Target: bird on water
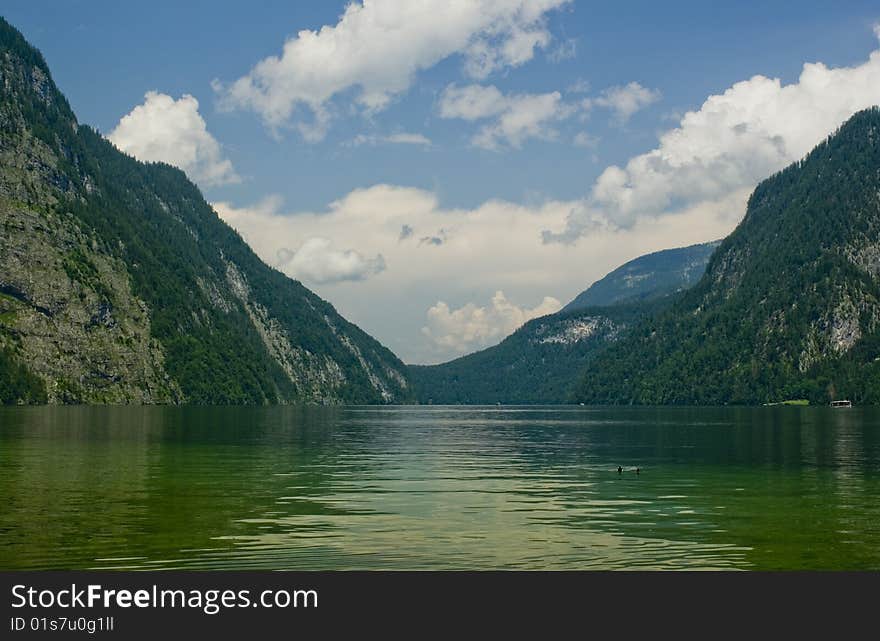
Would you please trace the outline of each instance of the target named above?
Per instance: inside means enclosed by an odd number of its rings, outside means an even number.
[[[618,474],[622,474],[623,468],[620,466],[618,466],[617,470]],[[640,473],[640,467],[637,467],[635,470],[636,474],[639,475]]]

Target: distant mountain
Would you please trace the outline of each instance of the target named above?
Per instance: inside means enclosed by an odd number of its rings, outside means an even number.
[[[594,357],[638,320],[653,310],[652,303],[584,309],[548,315],[528,322],[496,346],[442,364],[430,366],[410,366],[410,373],[419,402],[439,404],[533,404],[564,403],[570,401],[580,376]]]
[[[751,196],[744,220],[713,254],[701,282],[680,296],[669,308],[646,319],[592,361],[575,397],[585,403],[700,404],[759,403],[801,398],[823,403],[834,398],[848,398],[858,403],[880,403],[880,110],[874,108],[858,113],[805,158],[761,183]]]
[[[262,263],[236,232],[222,222],[182,171],[161,163],[143,164],[122,153],[93,129],[78,124],[68,104],[55,85],[41,55],[8,23],[0,18],[0,402],[101,403],[378,403],[407,401],[412,397],[404,365],[385,347],[339,315],[332,306],[301,285]]]
[[[633,302],[658,298],[682,291],[692,286],[702,277],[710,257],[722,241],[715,241],[681,248],[663,250],[635,258],[614,270],[593,284],[562,309],[562,311],[571,311],[588,307],[613,305],[624,302]]]
[[[712,253],[720,241],[661,251],[637,258],[616,269],[581,294],[560,312],[530,321],[497,345],[443,364],[428,366],[409,366],[419,402],[444,404],[530,404],[571,402],[580,377],[592,360],[607,346],[625,334],[636,321],[668,304],[676,294],[699,280]]]

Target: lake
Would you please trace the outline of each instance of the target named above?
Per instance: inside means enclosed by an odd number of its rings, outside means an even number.
[[[880,410],[869,408],[836,409],[803,407],[740,408],[446,407],[442,406],[317,408],[0,407],[0,569],[880,569]]]

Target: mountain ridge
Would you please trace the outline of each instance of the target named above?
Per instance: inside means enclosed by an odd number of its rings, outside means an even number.
[[[670,308],[641,322],[628,337],[615,344],[593,362],[578,387],[576,398],[579,402],[607,404],[756,404],[801,398],[820,404],[842,396],[861,403],[880,403],[880,142],[880,109],[874,107],[857,113],[801,160],[761,182],[750,197],[745,218],[715,251],[700,282],[677,299]]]
[[[719,240],[682,247],[660,250],[634,258],[610,272],[579,294],[560,311],[566,312],[587,307],[606,306],[654,299],[673,294],[690,287],[700,279],[712,253],[721,244]]]

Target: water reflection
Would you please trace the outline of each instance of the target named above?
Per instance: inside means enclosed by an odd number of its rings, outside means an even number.
[[[880,473],[880,413],[867,409],[783,408],[441,408],[0,408],[0,568],[266,568],[281,569],[702,568],[880,568]]]

